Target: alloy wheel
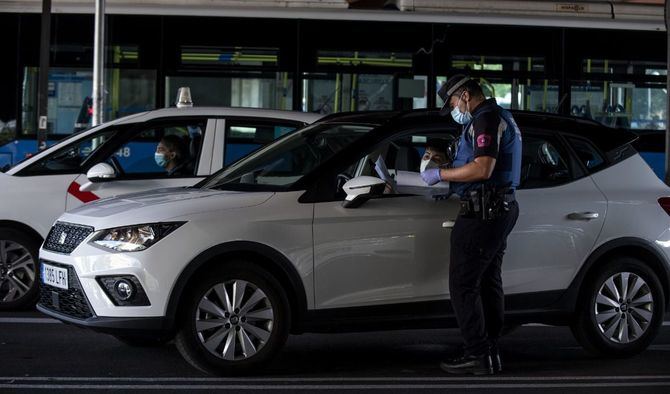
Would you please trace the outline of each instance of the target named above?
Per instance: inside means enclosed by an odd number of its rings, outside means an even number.
[[[628,344],[638,339],[646,332],[652,321],[654,308],[654,299],[650,288],[646,281],[635,273],[627,272],[619,272],[609,277],[603,284],[598,291],[595,302],[595,319],[599,329],[607,340],[620,344]]]
[[[34,285],[36,273],[36,265],[34,260],[27,248],[20,244],[12,241],[0,239],[0,303],[7,303],[17,301],[26,295]]]
[[[213,285],[200,300],[196,311],[195,322],[195,328],[201,344],[212,354],[221,359],[228,361],[240,361],[254,356],[264,347],[271,335],[274,325],[274,310],[269,298],[262,290],[252,283],[242,280],[236,279]]]

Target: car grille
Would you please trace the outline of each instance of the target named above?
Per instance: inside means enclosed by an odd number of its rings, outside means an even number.
[[[60,253],[68,254],[78,247],[80,243],[90,235],[94,231],[93,227],[72,224],[61,222],[57,222],[50,231],[45,242],[44,247],[45,250],[54,251]]]
[[[43,307],[78,319],[87,319],[94,315],[86,297],[73,267],[48,261],[42,261],[45,263],[62,268],[67,269],[68,273],[68,288],[67,290],[47,285],[41,283],[39,304]]]

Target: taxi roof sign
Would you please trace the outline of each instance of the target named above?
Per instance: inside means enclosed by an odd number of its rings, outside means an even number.
[[[193,107],[193,103],[191,95],[190,88],[188,87],[180,87],[178,90],[177,94],[176,107],[179,108]]]

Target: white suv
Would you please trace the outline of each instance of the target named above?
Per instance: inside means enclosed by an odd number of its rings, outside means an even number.
[[[320,115],[296,112],[233,108],[169,108],[128,116],[76,134],[15,166],[5,173],[0,173],[0,310],[34,305],[38,288],[36,274],[38,249],[55,219],[65,211],[100,198],[164,187],[190,186],[254,150],[287,133],[319,119]],[[182,141],[185,159],[181,166],[182,172],[170,175],[153,160],[157,145],[163,137],[171,135],[172,141]]]
[[[444,184],[429,188],[417,180],[421,154],[432,141],[452,142],[457,135],[456,124],[430,110],[401,113],[367,113],[334,115],[269,145],[197,185],[103,200],[68,212],[57,220],[40,252],[43,285],[38,310],[58,319],[112,334],[129,343],[147,344],[175,338],[178,349],[193,366],[212,373],[233,373],[253,370],[271,359],[281,347],[289,333],[454,325],[448,291],[449,235],[459,210],[459,200],[449,196]],[[508,243],[503,269],[508,325],[530,322],[571,325],[579,341],[590,350],[617,356],[639,353],[653,340],[662,321],[669,293],[670,189],[662,184],[633,148],[634,135],[584,120],[516,111],[524,142],[522,184],[517,193],[521,214]],[[381,172],[393,187],[376,177]]]

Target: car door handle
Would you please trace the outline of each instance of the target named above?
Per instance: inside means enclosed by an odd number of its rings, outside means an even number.
[[[591,220],[599,218],[599,213],[593,212],[574,212],[576,213],[571,213],[566,217],[571,220]]]

